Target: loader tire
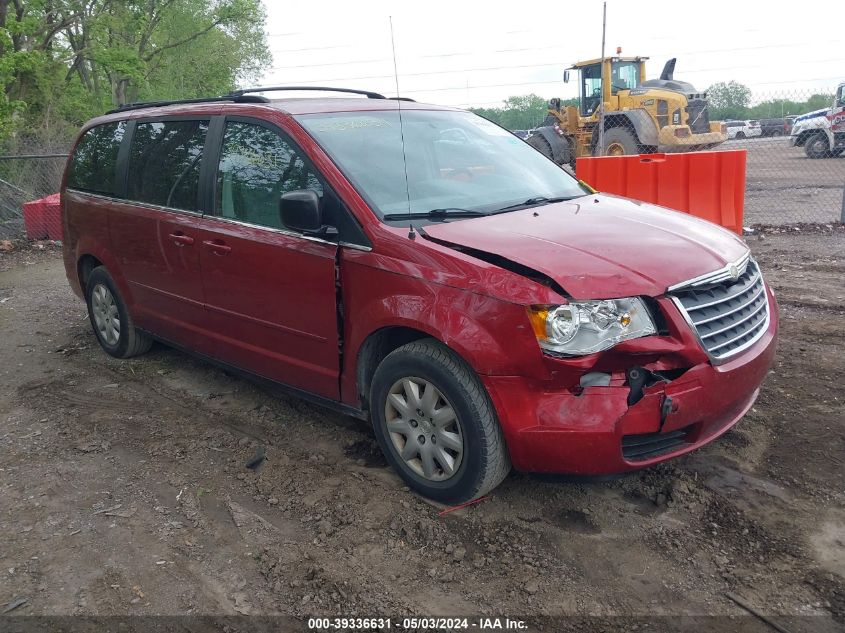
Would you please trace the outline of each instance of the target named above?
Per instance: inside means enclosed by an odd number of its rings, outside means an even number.
[[[552,149],[550,143],[540,134],[535,133],[526,140],[529,145],[549,159],[554,160]]]
[[[605,131],[604,136],[604,150],[601,155],[606,156],[612,156],[631,155],[639,153],[639,145],[634,135],[627,130],[621,127],[615,127]]]

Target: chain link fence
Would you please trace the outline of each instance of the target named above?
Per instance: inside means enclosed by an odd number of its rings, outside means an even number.
[[[40,151],[36,148],[34,152],[12,154],[4,153],[0,155],[0,239],[16,239],[24,236],[24,226],[22,207],[24,203],[58,192],[66,160],[66,153],[54,151]]]
[[[535,127],[518,133],[541,151],[551,156],[553,143],[537,138],[551,126],[558,136],[579,147],[576,152],[581,155],[603,155],[677,151],[711,151],[744,150],[746,154],[745,225],[779,225],[805,223],[837,223],[843,221],[845,210],[845,95],[842,88],[834,85],[828,89],[812,91],[790,91],[738,95],[743,105],[736,105],[701,94],[686,95],[686,102],[655,99],[644,104],[656,115],[659,127],[634,109],[604,112],[605,130],[601,141],[596,126],[584,136],[582,127],[568,125],[569,117],[578,117],[583,121],[593,115],[601,99],[585,99],[580,103],[534,115]],[[713,131],[718,129],[717,121],[726,124],[727,141],[713,143]]]

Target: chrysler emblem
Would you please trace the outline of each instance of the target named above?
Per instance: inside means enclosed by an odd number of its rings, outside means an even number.
[[[736,281],[737,280],[739,276],[739,272],[738,268],[735,264],[731,264],[729,270],[730,275],[732,280]]]

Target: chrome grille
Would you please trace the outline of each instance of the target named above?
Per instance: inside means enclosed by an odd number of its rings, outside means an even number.
[[[670,294],[697,334],[702,345],[713,359],[721,360],[740,352],[750,346],[764,334],[769,322],[768,299],[761,273],[755,261],[747,256],[733,265],[739,274],[735,281],[730,275],[731,266],[706,277],[670,289]]]

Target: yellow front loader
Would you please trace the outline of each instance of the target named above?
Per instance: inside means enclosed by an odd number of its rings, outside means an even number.
[[[564,73],[564,82],[569,80],[570,70],[577,70],[579,81],[579,105],[562,107],[560,99],[550,99],[548,114],[543,124],[532,133],[527,142],[557,163],[574,165],[577,157],[586,156],[688,151],[711,148],[725,141],[728,135],[724,123],[709,121],[706,94],[697,92],[691,84],[673,79],[675,59],[668,60],[659,79],[645,80],[645,57],[610,57],[576,63]]]

